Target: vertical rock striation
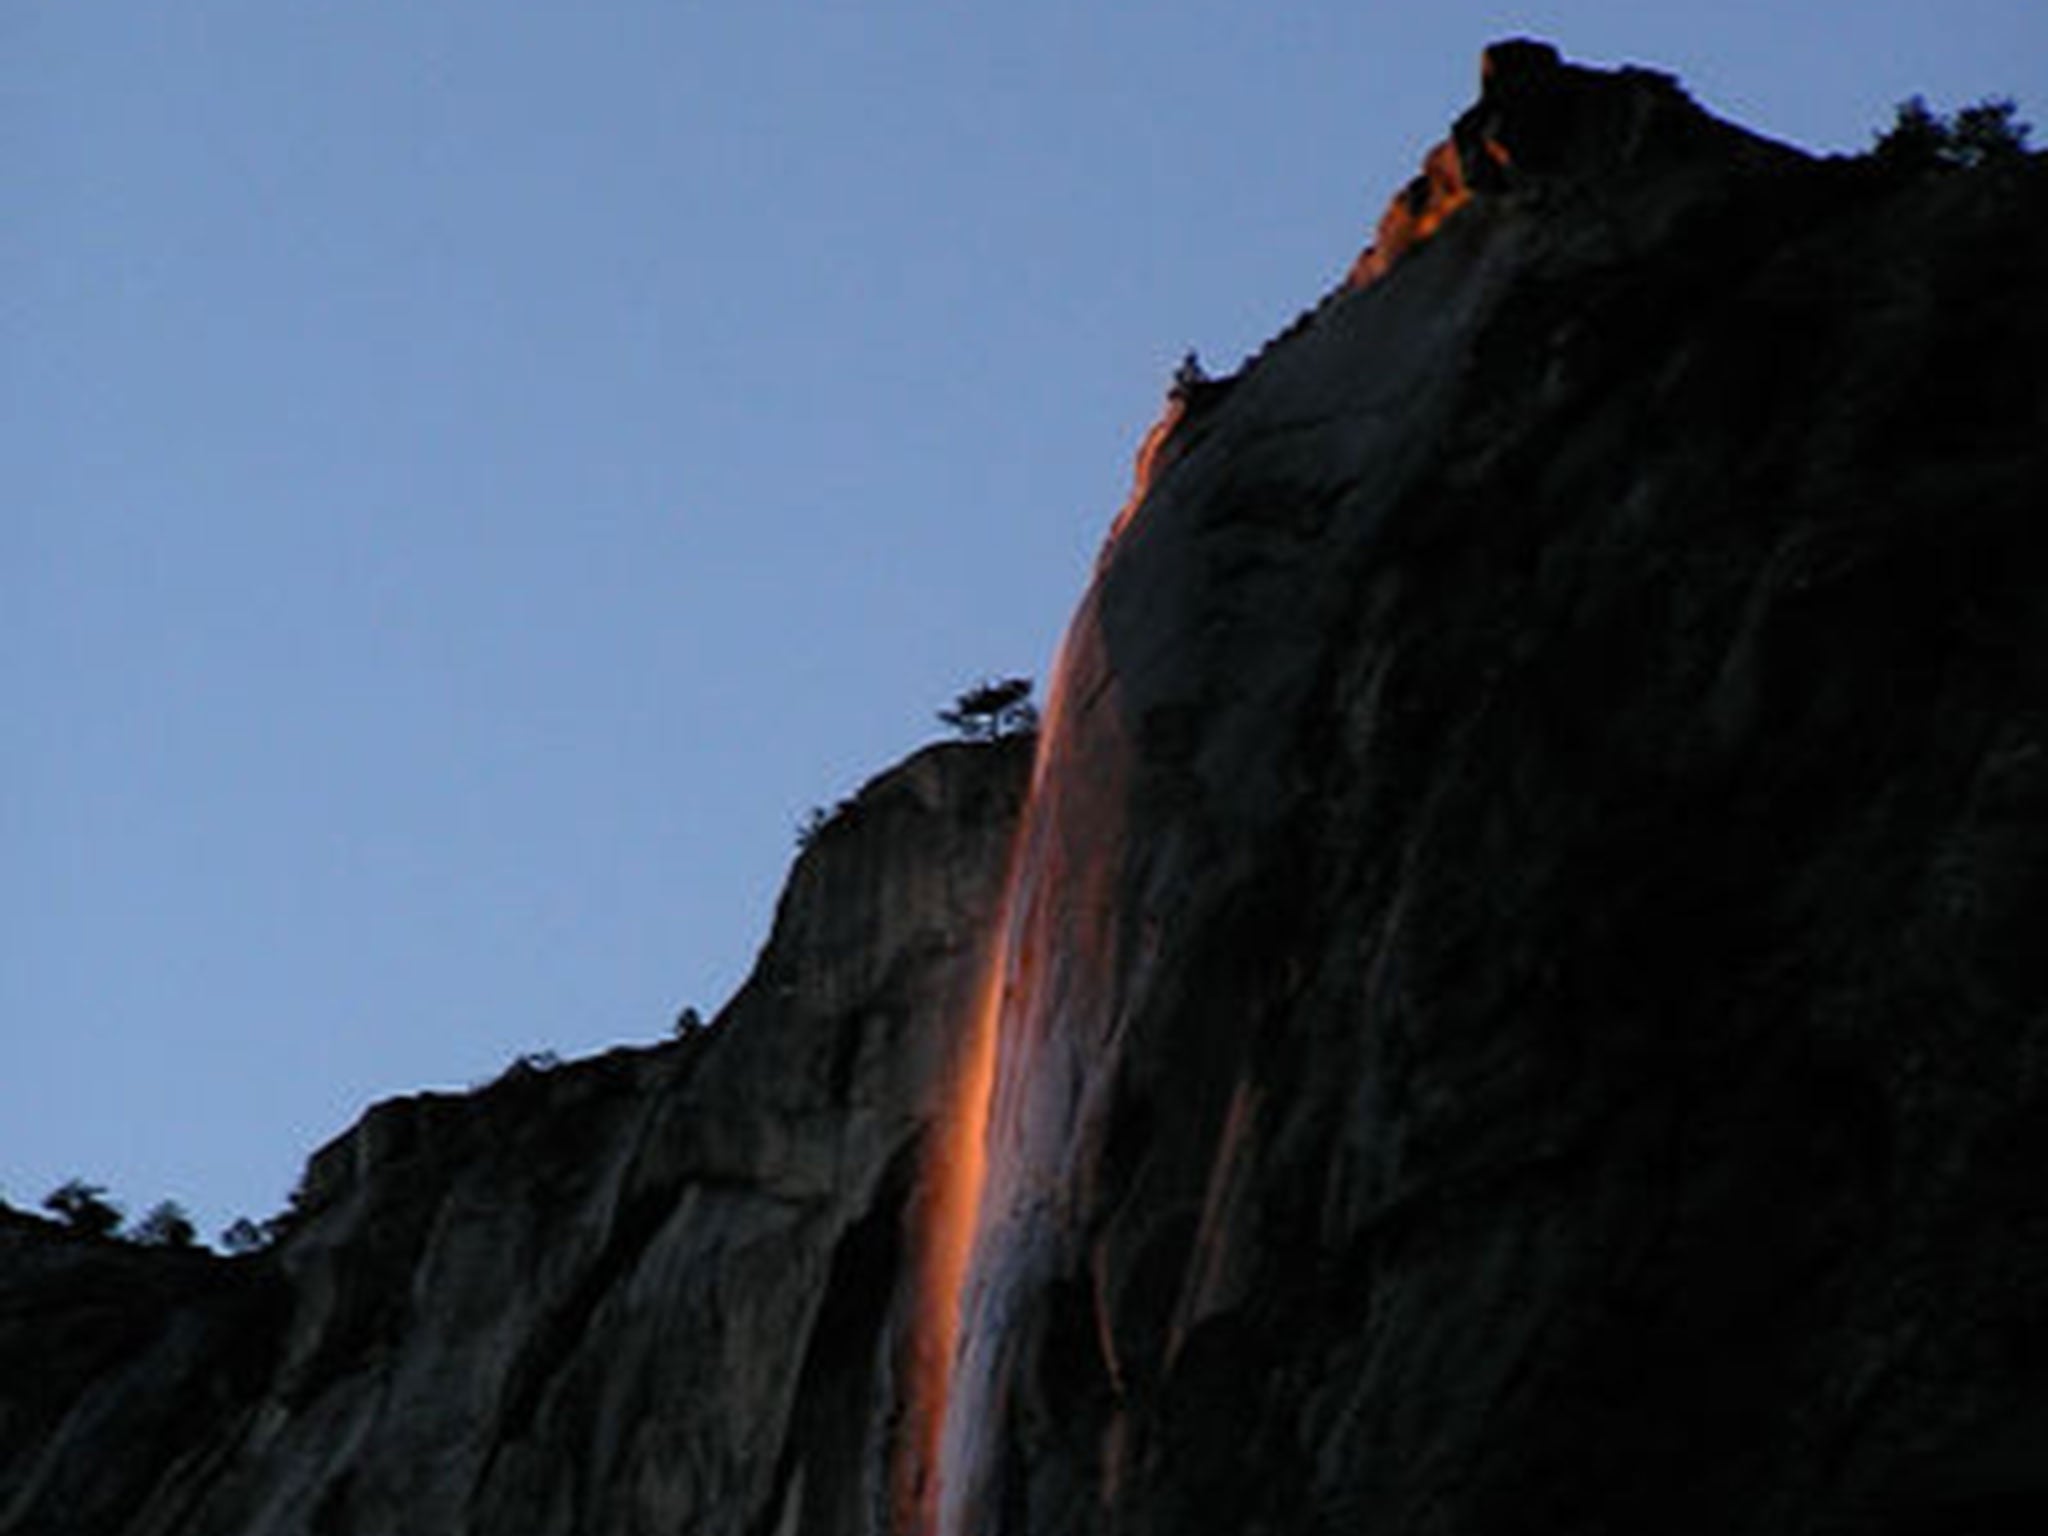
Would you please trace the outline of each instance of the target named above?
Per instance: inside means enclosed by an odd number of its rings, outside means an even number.
[[[928,750],[865,789],[799,860],[757,972],[711,1030],[673,1044],[381,1106],[311,1163],[299,1222],[270,1254],[233,1261],[77,1240],[0,1210],[0,1532],[8,1536],[854,1536],[1277,1533],[1999,1536],[2048,1528],[2048,945],[2048,371],[2048,168],[2038,159],[1962,172],[1813,159],[1712,119],[1661,74],[1583,70],[1526,41],[1489,49],[1480,91],[1337,291],[1231,378],[1181,380],[1063,646],[1033,763],[1021,742]]]
[[[409,1533],[850,1533],[883,1530],[902,1373],[921,1321],[907,1311],[926,1135],[947,1102],[1029,764],[1025,741],[927,750],[868,787],[824,828],[796,867],[756,973],[709,1029],[673,1044],[546,1070],[517,1067],[486,1090],[384,1103],[310,1163],[299,1223],[272,1255],[232,1261],[69,1240],[21,1217],[0,1230],[0,1530],[18,1536]]]
[[[1714,121],[1659,74],[1579,70],[1522,43],[1490,55],[1482,97],[1391,210],[1345,289],[1243,371],[1182,406],[1072,625],[1021,845],[985,1207],[946,1473],[949,1536],[1068,1532],[2015,1531],[2048,1522],[2048,1196],[2034,1174],[2048,1141],[2048,607],[2048,188],[2039,161],[2000,174],[1889,176],[1867,163],[1819,163]]]

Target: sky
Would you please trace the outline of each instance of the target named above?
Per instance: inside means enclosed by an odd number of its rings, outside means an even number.
[[[205,1231],[281,1208],[306,1156],[381,1097],[483,1082],[521,1054],[657,1041],[684,1004],[714,1013],[764,941],[799,821],[942,732],[932,713],[983,676],[1044,673],[1181,353],[1226,371],[1333,285],[1365,242],[1386,200],[1475,93],[1478,49],[1493,37],[1541,35],[1581,62],[1665,67],[1723,116],[1820,152],[1861,150],[1913,92],[1944,110],[1996,94],[2048,115],[2048,8],[2038,0],[1715,0],[1710,4],[1080,3],[353,0],[0,0],[0,1195],[27,1207],[74,1175],[101,1184],[132,1213],[177,1198]]]

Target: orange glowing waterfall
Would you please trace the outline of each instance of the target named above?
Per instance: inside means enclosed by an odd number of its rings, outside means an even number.
[[[974,998],[928,1157],[919,1203],[910,1371],[905,1390],[905,1428],[892,1470],[892,1514],[896,1536],[938,1536],[947,1471],[963,1476],[969,1469],[943,1465],[956,1401],[968,1288],[982,1235],[991,1183],[990,1134],[1006,1010],[1010,1003],[1021,942],[1013,928],[1024,906],[1025,848],[1049,798],[1046,780],[1050,758],[1060,742],[1066,710],[1070,634],[1052,668],[1030,785],[1013,840]]]
[[[1071,1126],[1062,1113],[1032,1114],[1034,1081],[1065,1079],[1047,1064],[1043,1022],[1078,997],[1085,1012],[1104,994],[1115,945],[1113,897],[1121,865],[1128,751],[1120,689],[1107,661],[1096,585],[1090,587],[1073,617],[1049,671],[1032,770],[979,961],[981,967],[925,1151],[912,1213],[911,1312],[899,1380],[902,1412],[888,1475],[893,1536],[976,1536],[981,1418],[990,1411],[992,1340],[968,1335],[1011,1281],[1021,1255],[1015,1219],[1019,1184],[1041,1180]],[[1173,398],[1164,427],[1148,443],[1131,509],[1144,499],[1147,471],[1182,410]]]
[[[894,1530],[904,1536],[928,1536],[937,1528],[941,1450],[960,1334],[966,1278],[973,1251],[987,1169],[986,1137],[1007,965],[1007,921],[999,914],[940,1123],[935,1126],[921,1203],[910,1376],[906,1386],[906,1431],[891,1471]]]

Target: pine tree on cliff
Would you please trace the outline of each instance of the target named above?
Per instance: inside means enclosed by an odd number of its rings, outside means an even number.
[[[995,681],[985,681],[959,695],[950,708],[937,712],[937,719],[964,739],[985,741],[1034,731],[1038,724],[1038,712],[1030,697],[1034,681],[1027,677],[1012,677]]]

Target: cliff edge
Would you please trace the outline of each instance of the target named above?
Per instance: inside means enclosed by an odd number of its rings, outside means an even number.
[[[1521,41],[1488,50],[1479,99],[1398,195],[1343,284],[1233,376],[1178,387],[1061,650],[1037,743],[932,749],[874,782],[799,861],[757,973],[708,1031],[680,1042],[377,1107],[310,1166],[304,1218],[273,1252],[237,1261],[123,1249],[0,1220],[0,1532],[40,1536],[549,1536],[1389,1532],[1425,1536],[1656,1530],[1674,1536],[2011,1536],[2048,1527],[2048,946],[2048,280],[2048,169],[2039,157],[1973,170],[1816,159],[1716,120],[1658,73],[1583,69]]]
[[[233,1533],[873,1531],[882,1528],[904,1379],[919,1341],[909,1303],[928,1135],[947,1101],[960,1041],[1003,877],[1031,747],[1019,740],[932,748],[872,782],[819,831],[791,874],[770,939],[748,983],[712,1024],[677,1042],[544,1069],[518,1066],[483,1091],[384,1102],[310,1162],[296,1222],[272,1251],[233,1260],[70,1238],[27,1219],[0,1226],[0,1531],[36,1535]]]
[[[1019,851],[984,1210],[946,1460],[947,1532],[2008,1532],[2048,1521],[2048,1375],[2037,1346],[2048,1279],[2048,1199],[2032,1175],[2048,1143],[2048,617],[2048,181],[2041,159],[1977,173],[1815,160],[1714,121],[1661,74],[1581,70],[1526,42],[1490,55],[1482,98],[1400,195],[1346,286],[1235,376],[1185,392],[1067,636]]]

